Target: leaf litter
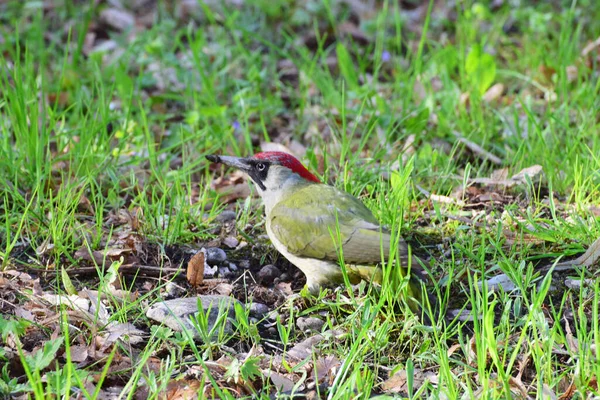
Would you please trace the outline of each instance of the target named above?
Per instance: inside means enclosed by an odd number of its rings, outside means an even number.
[[[289,296],[302,286],[301,274],[292,266],[279,262],[282,274],[268,287],[261,286],[255,278],[262,266],[257,262],[269,247],[259,243],[243,248],[235,233],[216,239],[215,245],[225,244],[238,270],[231,278],[216,278],[225,267],[231,272],[231,264],[207,265],[204,244],[178,248],[165,248],[149,242],[142,229],[146,222],[140,213],[126,208],[112,209],[105,221],[106,229],[99,243],[92,249],[84,239],[73,255],[79,264],[67,270],[79,292],[65,295],[55,293],[48,281],[59,277],[51,270],[29,274],[8,269],[0,273],[0,309],[37,324],[30,326],[24,353],[31,357],[46,348],[46,358],[57,354],[63,362],[59,342],[52,342],[40,326],[54,333],[60,332],[61,317],[60,308],[66,309],[67,322],[80,330],[71,347],[71,359],[78,363],[104,362],[111,350],[117,349],[111,372],[131,369],[133,360],[115,345],[119,342],[141,347],[148,342],[149,325],[141,323],[119,323],[115,317],[118,303],[125,304],[150,293],[168,280],[174,280],[185,292],[193,290],[200,296],[216,294],[235,297],[243,303],[261,300],[271,309],[280,309],[284,320],[287,316],[281,307]],[[268,380],[283,393],[297,388],[302,392],[323,383],[332,384],[341,363],[334,355],[319,354],[319,343],[341,336],[340,332],[323,332],[296,343],[285,352],[267,354],[262,347],[254,347],[245,353],[236,348],[233,354],[223,355],[209,367],[222,387],[231,389],[239,395],[249,395]],[[456,220],[481,229],[493,228],[491,213],[522,201],[522,189],[531,184],[540,185],[543,180],[542,167],[535,165],[509,176],[507,169],[498,170],[488,178],[473,178],[449,196],[425,193],[426,202],[440,203],[468,211],[470,218],[462,217]],[[88,56],[97,54],[106,66],[120,61],[125,53],[120,42],[112,38],[114,32],[124,33],[130,42],[153,24],[157,9],[125,9],[116,2],[108,2],[114,4],[100,11],[97,21],[92,21],[83,41],[83,52]],[[301,116],[290,113],[288,121],[272,119],[274,141],[258,141],[262,150],[283,150],[302,156],[313,139],[332,135],[328,118],[339,118],[338,110],[324,110],[316,104]],[[148,98],[171,91],[183,91],[188,85],[175,68],[155,60],[142,67],[155,82],[142,93]],[[239,173],[219,174],[211,183],[222,205],[249,198],[251,192],[245,178]],[[319,36],[326,35],[331,43],[353,43],[359,51],[374,41],[352,17],[335,28],[320,28]],[[192,398],[201,388],[210,393],[204,371],[190,367],[185,378],[171,381],[165,392],[166,398]],[[506,162],[490,150],[457,132],[451,135],[480,161],[502,166]],[[555,264],[554,271],[580,266],[590,267],[598,263],[597,241],[578,259]],[[568,69],[569,81],[573,81],[584,65],[591,66],[598,55],[599,41],[595,40],[583,49],[578,65]],[[283,59],[278,62],[279,77],[295,86],[303,81],[302,73],[291,59]],[[381,382],[382,393],[406,393],[406,371],[402,370]],[[348,5],[359,21],[364,22],[376,17],[379,6],[351,0]],[[205,18],[195,2],[179,3],[176,15],[183,21]],[[344,74],[343,58],[351,61],[357,53],[325,57],[324,66],[334,75]],[[407,29],[421,32],[426,6],[422,4],[408,13]],[[483,100],[489,103],[502,101],[507,94],[504,84],[497,81],[483,93]],[[98,271],[108,276],[114,263],[120,263],[103,292],[87,289]],[[34,253],[52,266],[55,244],[48,238],[35,248]],[[520,375],[509,379],[515,394],[527,397],[528,389]],[[65,108],[72,101],[66,91],[49,94],[49,100]],[[319,39],[310,29],[303,36],[303,45],[315,54]],[[426,381],[435,382],[435,374],[414,370],[415,390]],[[308,125],[303,143],[294,139],[292,134],[304,116]],[[411,134],[403,144],[403,153],[409,157],[419,140],[416,134]],[[287,362],[297,365],[307,361],[304,370],[312,373],[303,378],[301,373],[291,373],[286,369]],[[143,187],[148,175],[144,168],[133,167],[134,173]],[[81,207],[86,215],[95,215],[91,202],[82,196]],[[451,15],[442,2],[435,2],[434,12],[440,15]],[[188,53],[179,53],[177,60],[191,69]],[[6,342],[14,361],[17,343],[13,340]],[[162,104],[155,110],[181,112],[178,105],[170,109]],[[275,337],[263,323],[261,334],[268,338]],[[323,153],[340,154],[334,145],[329,145]],[[577,340],[569,328],[567,335],[573,348]],[[134,286],[119,284],[131,282],[134,275],[141,276],[145,281],[134,280]],[[215,58],[221,49],[203,49]],[[453,212],[441,207],[448,220],[454,218]],[[421,83],[420,94],[424,100],[429,94]],[[572,383],[559,398],[569,398]],[[543,395],[556,397],[552,390],[545,387]],[[170,216],[166,213],[160,226],[168,225]],[[135,160],[134,154],[123,154],[123,159]],[[482,215],[490,217],[485,224],[479,224]],[[314,99],[321,91],[313,85]],[[56,187],[61,186],[63,178],[57,176]],[[556,73],[548,70],[542,73],[551,77]],[[508,242],[511,230],[504,230]],[[161,358],[153,358],[154,364],[160,364]],[[91,390],[98,381],[89,382]],[[87,344],[86,336],[95,338]],[[57,171],[69,166],[59,165]],[[393,75],[395,66],[387,72]],[[187,276],[182,274],[187,264]]]

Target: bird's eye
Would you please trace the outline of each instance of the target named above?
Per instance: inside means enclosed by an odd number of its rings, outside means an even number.
[[[256,166],[257,170],[259,171],[263,171],[265,168],[265,164],[261,163],[258,163]]]

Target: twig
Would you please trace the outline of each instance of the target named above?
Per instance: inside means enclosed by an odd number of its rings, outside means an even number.
[[[463,137],[459,132],[453,131],[452,134],[456,137],[458,141],[462,143],[474,153],[478,155],[485,160],[487,160],[497,165],[502,165],[502,160],[490,152],[487,151],[477,144]]]

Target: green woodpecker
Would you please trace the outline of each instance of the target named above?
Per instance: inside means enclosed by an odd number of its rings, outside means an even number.
[[[363,279],[381,283],[382,271],[378,265],[389,256],[392,239],[390,233],[382,227],[372,213],[361,201],[349,194],[334,187],[322,183],[295,158],[287,153],[270,151],[260,153],[248,158],[213,155],[206,156],[208,160],[215,163],[222,163],[245,172],[255,184],[264,203],[266,216],[266,231],[272,243],[279,252],[306,275],[308,289],[314,294],[322,286],[343,283],[343,274],[339,261],[341,255],[344,260],[348,276],[353,285]],[[401,238],[396,248],[401,262],[397,267],[404,277],[409,261],[408,245]],[[409,282],[409,295],[419,302],[421,292],[418,281],[412,277]],[[418,267],[413,256],[412,267]]]

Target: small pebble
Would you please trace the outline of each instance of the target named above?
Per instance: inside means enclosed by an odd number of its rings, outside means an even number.
[[[242,260],[238,262],[238,266],[243,269],[249,269],[250,267],[250,261],[248,260]]]
[[[180,285],[176,284],[173,282],[168,282],[165,286],[165,297],[168,299],[173,298],[177,298],[182,297],[185,291]]]
[[[212,279],[218,272],[218,267],[216,266],[212,267],[208,265],[205,265],[204,274],[204,278]]]
[[[233,236],[228,236],[223,240],[223,244],[230,248],[235,248],[237,247],[239,243],[238,239]]]
[[[218,271],[219,277],[223,278],[227,278],[231,276],[231,272],[229,268],[227,267],[219,267]]]
[[[572,289],[578,289],[582,286],[586,287],[589,286],[593,286],[595,282],[593,279],[586,279],[582,280],[576,279],[565,279],[564,282],[565,286]]]
[[[260,283],[264,285],[269,285],[273,283],[275,279],[281,275],[281,271],[273,265],[269,264],[262,267],[257,276]]]
[[[258,319],[254,317],[250,317],[249,320],[250,323],[252,324],[256,324],[260,321]]]
[[[267,317],[269,317],[267,318],[273,321],[276,321],[279,315],[279,312],[277,310],[273,310],[269,312]]]
[[[210,248],[206,248],[206,260],[207,264],[212,265],[218,265],[223,263],[227,258],[227,257],[226,253],[221,249],[216,247],[212,247]]]
[[[286,282],[284,281],[289,281],[290,279],[290,275],[287,273],[282,273],[280,277],[280,280]]]
[[[220,223],[224,223],[235,220],[236,218],[236,214],[234,211],[230,210],[224,210],[222,213],[217,216],[215,220]]]
[[[238,268],[237,265],[231,262],[230,261],[229,266],[230,271],[235,272],[239,269]]]
[[[250,315],[261,318],[262,317],[270,311],[269,307],[262,303],[251,303],[249,307],[249,311]]]
[[[320,332],[325,323],[324,321],[318,318],[314,317],[298,317],[296,324],[299,329],[303,331],[315,331]]]

